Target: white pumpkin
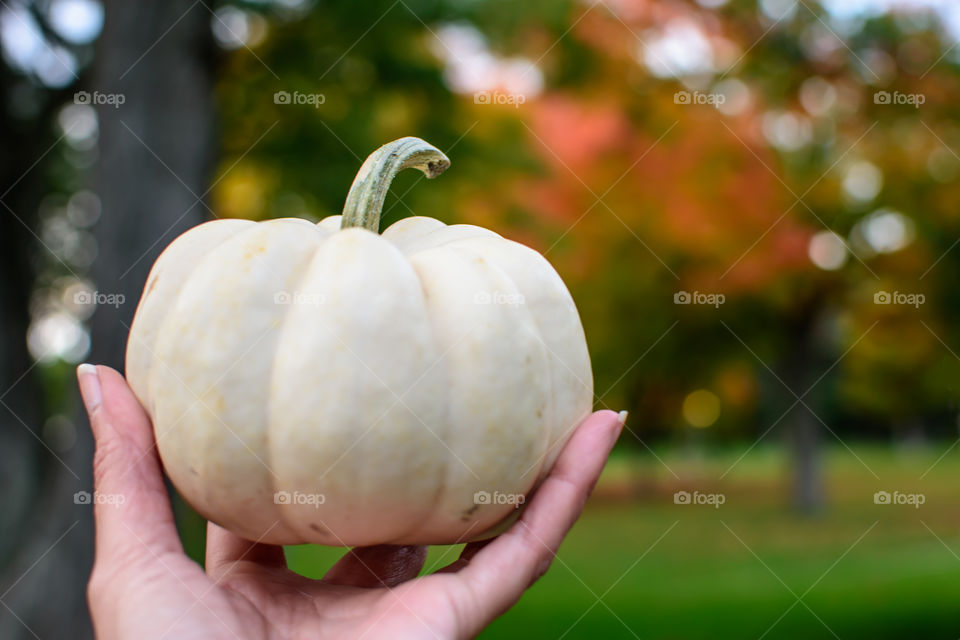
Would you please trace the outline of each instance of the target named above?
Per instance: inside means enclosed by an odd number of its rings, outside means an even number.
[[[382,147],[365,162],[352,187],[344,212],[315,224],[299,219],[212,221],[189,230],[173,242],[153,265],[128,338],[126,372],[130,385],[152,418],[163,467],[180,493],[203,516],[248,539],[277,544],[371,545],[452,543],[496,534],[546,474],[569,435],[592,409],[592,375],[583,330],[572,298],[552,266],[536,251],[477,226],[444,224],[429,217],[408,217],[377,234],[383,198],[397,170],[414,166],[433,178],[449,165],[444,155],[420,139],[406,138]]]

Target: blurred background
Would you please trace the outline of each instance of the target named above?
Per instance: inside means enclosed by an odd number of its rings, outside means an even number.
[[[91,490],[92,443],[76,394],[73,367],[84,360],[122,368],[127,331],[152,261],[177,234],[211,217],[322,217],[338,213],[360,162],[379,145],[405,135],[421,136],[449,154],[453,168],[433,182],[407,171],[394,182],[383,225],[414,213],[484,226],[542,251],[569,285],[582,316],[594,365],[597,408],[630,409],[628,426],[594,495],[548,575],[486,633],[489,638],[956,638],[960,633],[960,413],[960,109],[960,5],[950,0],[368,0],[245,0],[3,0],[0,4],[0,332],[0,638],[91,638],[83,591],[92,560],[91,508],[76,493]],[[294,568],[318,576],[344,551],[300,546],[287,551]],[[203,521],[175,499],[183,537],[192,556],[203,558]],[[455,559],[456,548],[433,548],[427,570]]]

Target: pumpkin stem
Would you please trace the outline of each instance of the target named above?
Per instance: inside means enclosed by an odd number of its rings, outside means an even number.
[[[369,156],[360,168],[349,191],[343,211],[341,228],[362,227],[378,234],[382,208],[389,186],[399,171],[409,168],[416,168],[425,174],[427,178],[433,178],[439,175],[449,167],[450,161],[441,151],[423,140],[415,137],[404,137],[382,146]]]

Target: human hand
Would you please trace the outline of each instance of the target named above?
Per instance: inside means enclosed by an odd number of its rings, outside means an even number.
[[[471,638],[511,606],[547,570],[562,541],[580,513],[621,430],[626,415],[603,410],[592,415],[574,433],[553,468],[515,524],[508,531],[491,540],[467,544],[458,560],[434,574],[418,577],[426,558],[426,546],[379,546],[352,549],[320,580],[307,579],[287,568],[282,547],[248,542],[211,523],[207,532],[206,570],[187,557],[181,545],[166,491],[149,418],[119,373],[105,366],[80,365],[77,376],[96,442],[94,489],[101,495],[123,495],[121,504],[95,503],[96,557],[87,592],[96,634],[100,640],[222,638]]]

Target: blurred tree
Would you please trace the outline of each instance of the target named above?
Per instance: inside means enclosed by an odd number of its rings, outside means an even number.
[[[41,43],[35,59],[19,58],[11,52],[11,29],[4,28],[5,63],[0,66],[0,136],[5,150],[0,157],[0,330],[5,338],[0,345],[0,473],[3,489],[0,496],[0,603],[0,638],[61,637],[90,637],[84,587],[92,559],[92,517],[89,509],[74,506],[73,493],[90,487],[87,470],[92,450],[87,437],[69,448],[57,446],[71,431],[57,433],[65,418],[57,413],[71,411],[71,402],[63,397],[61,372],[39,369],[26,344],[34,287],[46,269],[71,270],[41,237],[40,204],[47,195],[66,187],[68,182],[56,169],[56,152],[61,137],[55,126],[60,106],[73,95],[71,84],[77,78],[68,63],[83,54],[84,46],[69,42],[52,27],[42,6],[29,3],[4,6],[0,19],[7,28],[11,20],[19,20]]]
[[[2,563],[0,637],[92,637],[84,595],[93,553],[91,505],[74,502],[75,491],[90,491],[92,448],[88,429],[73,429],[86,421],[76,400],[71,362],[86,356],[88,342],[73,317],[86,318],[93,309],[91,359],[123,370],[126,333],[148,271],[157,255],[174,236],[207,218],[205,198],[215,148],[212,104],[214,49],[210,31],[211,7],[178,0],[129,3],[108,0],[95,57],[89,44],[99,31],[103,8],[92,2],[79,7],[98,22],[90,38],[81,35],[82,22],[74,11],[65,22],[54,3],[3,5],[6,60],[0,80],[4,108],[0,132],[10,152],[0,158],[4,211],[0,212],[3,277],[0,281],[0,325],[7,336],[22,336],[3,343],[0,398],[4,406],[0,432],[0,463],[4,476],[0,554]],[[99,155],[93,174],[94,192],[82,190],[93,153]],[[77,71],[93,58],[93,82],[79,83]],[[13,55],[33,37],[35,57]],[[91,291],[85,271],[93,255],[97,255]],[[31,345],[33,364],[25,342],[32,310]],[[83,230],[100,217],[92,238]],[[23,30],[13,35],[12,20]],[[80,83],[88,90],[74,93]]]
[[[92,359],[123,370],[127,331],[150,269],[160,252],[180,233],[213,216],[206,199],[217,146],[213,104],[215,53],[210,27],[212,10],[206,3],[183,0],[132,3],[114,0],[105,2],[107,19],[98,46],[92,83],[95,90],[107,96],[124,96],[124,102],[119,108],[109,103],[98,104],[99,138],[99,159],[95,167],[93,184],[102,204],[102,214],[94,232],[99,250],[93,275],[98,291],[114,294],[122,304],[99,306],[92,320]]]
[[[818,441],[846,437],[851,423],[875,437],[919,420],[943,432],[942,417],[956,406],[957,360],[936,344],[948,327],[917,322],[956,316],[957,294],[948,291],[924,308],[873,305],[873,293],[887,289],[930,291],[948,280],[920,275],[949,246],[942,228],[957,224],[949,205],[958,157],[944,141],[955,135],[955,116],[947,109],[957,84],[957,64],[948,54],[954,42],[928,12],[834,14],[813,3],[764,3],[731,0],[715,11],[687,1],[614,3],[374,4],[368,21],[346,19],[337,3],[325,3],[308,14],[260,13],[262,6],[231,4],[242,24],[259,24],[252,52],[237,44],[219,84],[225,131],[223,177],[215,191],[216,206],[231,216],[324,215],[337,212],[353,171],[363,156],[385,140],[413,133],[450,149],[454,168],[435,183],[409,190],[420,178],[405,176],[397,186],[385,224],[414,212],[492,227],[545,252],[575,293],[591,345],[599,404],[633,409],[636,437],[667,437],[690,431],[679,410],[687,394],[701,387],[719,392],[723,409],[709,439],[735,435],[761,438],[779,430],[793,454],[793,501],[804,510],[816,510],[823,500],[818,471]],[[723,294],[725,304],[674,306],[672,297],[681,291]],[[880,90],[928,97],[922,115],[913,105],[877,102]],[[276,90],[326,98],[300,105],[273,102]],[[904,229],[899,247],[876,239],[899,224]],[[897,341],[890,333],[906,323],[913,327],[909,340]],[[478,90],[508,98],[497,103],[480,101]],[[882,188],[867,194],[877,174]]]

